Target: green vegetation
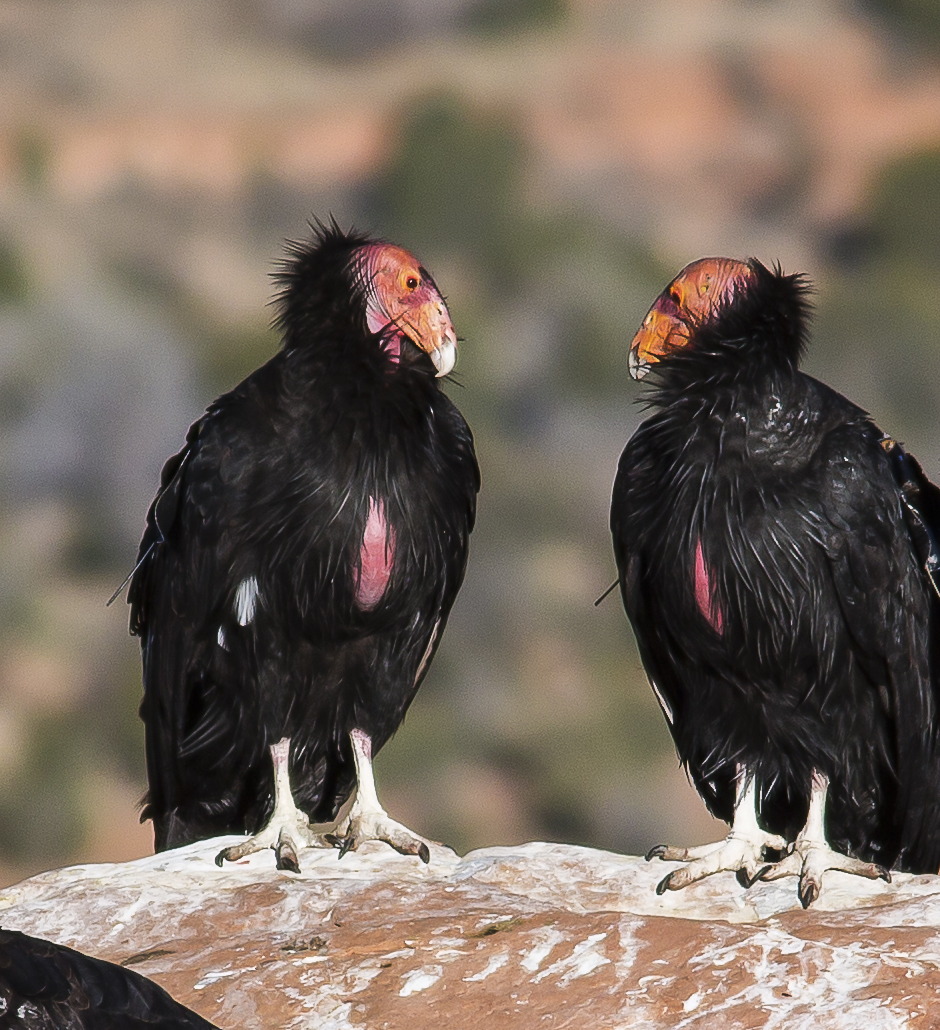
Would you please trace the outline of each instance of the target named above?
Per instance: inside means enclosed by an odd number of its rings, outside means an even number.
[[[465,18],[465,25],[472,32],[484,37],[503,37],[507,34],[533,28],[553,27],[562,23],[567,12],[565,0],[480,0],[471,6]]]
[[[895,30],[903,33],[913,40],[930,45],[940,41],[940,6],[933,0],[863,0],[863,6],[881,16]]]
[[[29,282],[25,265],[17,248],[12,242],[0,239],[0,305],[23,302],[28,298],[29,290]]]
[[[391,238],[408,238],[411,246],[423,255],[450,254],[472,263],[480,291],[487,297],[504,297],[518,288],[521,278],[531,266],[538,225],[524,210],[519,183],[525,159],[519,136],[508,119],[472,109],[454,96],[433,96],[414,104],[402,127],[400,149],[383,179],[376,184],[373,195],[374,220]]]
[[[15,158],[21,179],[28,186],[34,188],[42,186],[46,180],[49,155],[48,142],[37,132],[30,130],[25,130],[20,134],[15,150]]]
[[[819,311],[810,362],[824,378],[839,379],[845,392],[869,409],[885,430],[905,441],[936,477],[940,468],[936,413],[940,408],[940,305],[937,283],[940,272],[940,151],[929,151],[905,157],[885,170],[874,187],[867,216],[838,242],[836,274],[819,299]]]

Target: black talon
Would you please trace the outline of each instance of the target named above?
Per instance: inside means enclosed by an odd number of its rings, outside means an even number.
[[[879,878],[883,880],[887,883],[892,883],[892,878],[890,870],[882,866],[879,866]]]
[[[670,885],[673,875],[671,871],[656,886],[655,891],[658,896],[662,896],[666,891],[670,889]]]
[[[761,866],[755,873],[753,877],[748,877],[745,872],[745,880],[742,885],[749,889],[759,880],[762,880],[765,874],[773,868],[773,863],[768,863]]]
[[[417,855],[424,864],[429,864],[430,856],[430,852],[428,846],[422,842],[419,846]]]
[[[275,849],[276,861],[276,868],[282,871],[286,871],[297,874],[301,871],[296,853],[293,847],[289,844],[282,844]]]
[[[229,849],[227,848],[220,851],[215,857],[215,864],[221,869],[225,860],[227,860],[228,856]]]
[[[666,851],[668,846],[663,844],[658,844],[648,851],[645,857],[645,861],[650,862],[654,857],[658,857],[662,858]]]
[[[805,885],[801,882],[798,893],[801,904],[804,909],[808,909],[819,896],[819,890],[816,884],[810,883]]]
[[[341,859],[352,849],[356,839],[351,835],[338,840],[339,848],[339,852],[338,859]]]

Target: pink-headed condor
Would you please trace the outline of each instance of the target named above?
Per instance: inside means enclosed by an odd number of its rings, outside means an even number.
[[[219,855],[219,863],[271,846],[280,868],[297,870],[300,847],[339,845],[343,852],[373,838],[428,861],[428,842],[387,816],[376,795],[371,760],[400,725],[434,655],[465,572],[480,478],[470,428],[439,385],[455,364],[457,339],[444,299],[427,270],[402,248],[333,224],[315,226],[312,239],[292,245],[277,278],[277,327],[284,342],[278,353],[231,391],[218,398],[190,429],[184,448],[167,462],[148,518],[129,592],[131,627],[142,643],[148,793],[142,818],[153,819],[157,851],[228,832],[254,836]]]

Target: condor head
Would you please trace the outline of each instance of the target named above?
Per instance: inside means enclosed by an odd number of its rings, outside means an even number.
[[[382,335],[389,341],[391,353],[395,356],[401,337],[405,337],[430,356],[438,377],[447,375],[454,367],[456,359],[456,334],[444,299],[430,275],[408,251],[389,243],[370,243],[361,248],[358,257],[358,270],[366,293],[366,318],[369,331]]]
[[[754,281],[755,271],[751,265],[734,259],[720,258],[702,258],[688,265],[678,274],[654,302],[631,344],[629,355],[629,373],[636,379],[642,379],[654,364],[670,354],[688,346],[695,330],[710,321],[716,313],[728,306],[738,294]]]

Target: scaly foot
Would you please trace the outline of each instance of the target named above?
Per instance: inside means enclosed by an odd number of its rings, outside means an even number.
[[[369,736],[356,728],[350,735],[357,775],[358,791],[350,813],[344,835],[337,833],[333,838],[340,847],[340,858],[367,840],[383,841],[401,854],[418,856],[426,865],[430,858],[430,842],[389,817],[378,800],[372,771],[371,740]]]
[[[891,883],[891,874],[886,868],[878,864],[865,862],[835,851],[825,842],[801,837],[796,840],[790,853],[761,874],[761,878],[766,881],[776,880],[789,875],[799,875],[798,895],[804,910],[817,900],[821,891],[823,873],[828,870],[837,870],[871,879],[880,879]]]
[[[363,842],[371,840],[383,841],[401,854],[418,856],[426,865],[430,859],[429,842],[390,817],[382,810],[357,812],[354,805],[345,834],[331,837],[340,847],[340,858],[349,851],[355,851]]]
[[[765,849],[786,850],[788,845],[783,837],[765,832],[756,826],[749,826],[746,833],[734,828],[724,840],[690,848],[678,848],[665,845],[655,846],[646,856],[647,862],[656,857],[669,861],[687,862],[687,865],[668,874],[656,887],[656,894],[661,895],[668,890],[678,890],[718,872],[725,871],[735,872],[748,887],[773,866],[765,857]]]
[[[767,881],[791,875],[799,875],[798,897],[805,910],[820,896],[823,872],[833,869],[871,879],[891,880],[890,872],[881,865],[861,861],[835,851],[829,846],[825,833],[825,813],[829,781],[825,774],[815,771],[812,776],[809,808],[806,823],[798,835],[789,854],[761,875]]]
[[[332,848],[333,843],[328,834],[335,829],[335,824],[311,826],[308,817],[295,806],[290,788],[288,767],[290,746],[290,738],[284,738],[270,747],[275,773],[275,806],[269,821],[258,833],[239,844],[224,849],[215,857],[216,864],[221,867],[224,861],[234,862],[249,855],[268,848],[274,849],[277,869],[300,873],[298,853],[304,847]]]

